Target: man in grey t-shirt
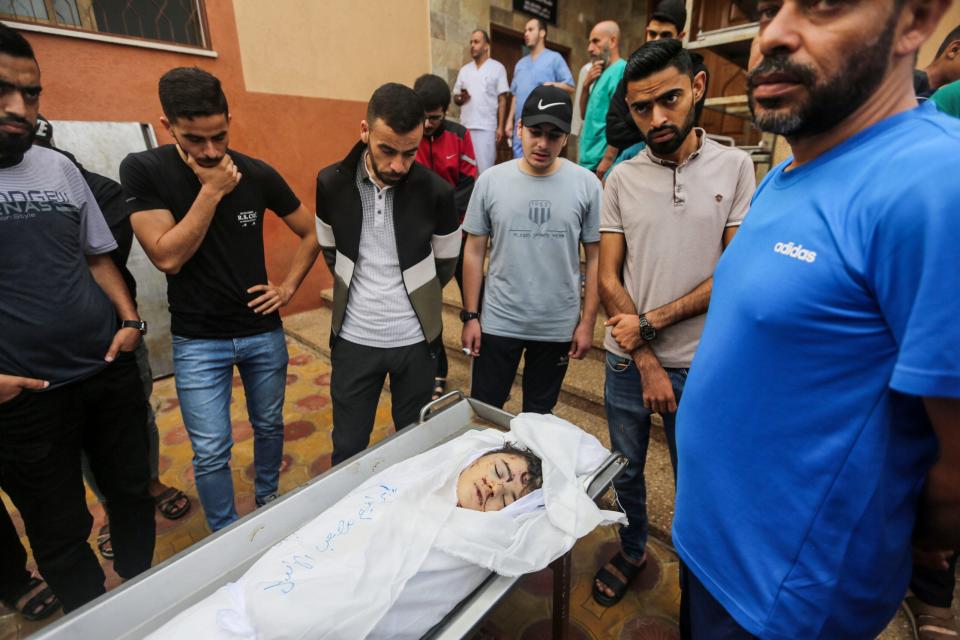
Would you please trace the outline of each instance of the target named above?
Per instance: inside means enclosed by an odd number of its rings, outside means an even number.
[[[631,464],[615,481],[618,499],[629,521],[620,531],[621,549],[597,575],[592,594],[599,604],[610,607],[621,599],[646,562],[647,521],[644,467],[653,412],[662,416],[674,470],[676,466],[675,415],[686,377],[699,341],[712,288],[712,274],[724,248],[731,241],[745,215],[755,187],[754,167],[744,151],[719,145],[694,126],[695,106],[704,92],[705,74],[693,72],[693,61],[677,39],[647,43],[631,56],[624,74],[630,111],[648,146],[642,154],[617,166],[608,176],[602,209],[599,278],[600,297],[607,311],[605,409],[613,448],[626,456]]]
[[[93,521],[87,509],[80,469],[80,446],[86,451],[106,501],[114,541],[115,571],[127,580],[150,567],[154,549],[154,505],[148,491],[146,404],[133,352],[145,328],[122,278],[109,254],[117,245],[87,185],[70,160],[55,151],[31,146],[39,108],[40,72],[30,44],[17,32],[0,24],[0,79],[6,85],[0,93],[0,426],[0,488],[8,494],[23,518],[37,566],[67,612],[104,593],[104,574],[87,541]],[[0,550],[0,601],[33,614],[30,599],[44,593],[24,567],[24,557],[8,539]]]
[[[471,396],[500,408],[506,401],[522,356],[524,360],[523,403],[524,412],[549,413],[556,403],[570,357],[581,359],[591,347],[598,305],[597,270],[601,184],[590,171],[557,157],[565,144],[572,117],[572,104],[568,93],[555,87],[540,86],[528,97],[521,114],[522,157],[492,168],[480,176],[469,205],[463,227],[467,235],[463,266],[464,300],[462,344],[474,357]],[[488,239],[493,243],[481,318],[477,314],[483,265]],[[581,287],[580,248],[582,243],[586,257],[585,292],[582,313],[580,306]]]

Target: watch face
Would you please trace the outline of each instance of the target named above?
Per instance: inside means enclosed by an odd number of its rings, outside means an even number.
[[[656,331],[652,327],[648,326],[646,327],[641,327],[641,337],[646,341],[650,341],[654,339],[656,335]]]

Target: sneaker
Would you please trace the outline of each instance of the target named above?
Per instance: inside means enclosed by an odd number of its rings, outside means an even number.
[[[915,634],[918,640],[954,640],[960,637],[955,619],[951,609],[932,606],[922,602],[916,596],[910,595],[905,599],[906,610],[914,629]]]

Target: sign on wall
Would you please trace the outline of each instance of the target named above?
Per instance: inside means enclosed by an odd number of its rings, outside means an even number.
[[[553,25],[557,25],[557,7],[559,0],[513,0],[513,6],[514,10],[523,12],[543,19]]]

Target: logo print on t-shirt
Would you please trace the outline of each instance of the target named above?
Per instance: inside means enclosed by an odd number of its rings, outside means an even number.
[[[550,219],[551,215],[551,206],[552,202],[547,200],[531,200],[529,203],[528,218],[535,224],[540,227],[547,223]]]
[[[241,227],[245,227],[256,226],[257,220],[257,211],[245,211],[237,214],[237,220]]]
[[[774,245],[774,252],[808,263],[814,263],[818,254],[814,251],[804,248],[802,244],[796,244],[793,242],[783,243],[785,242],[779,242]]]

